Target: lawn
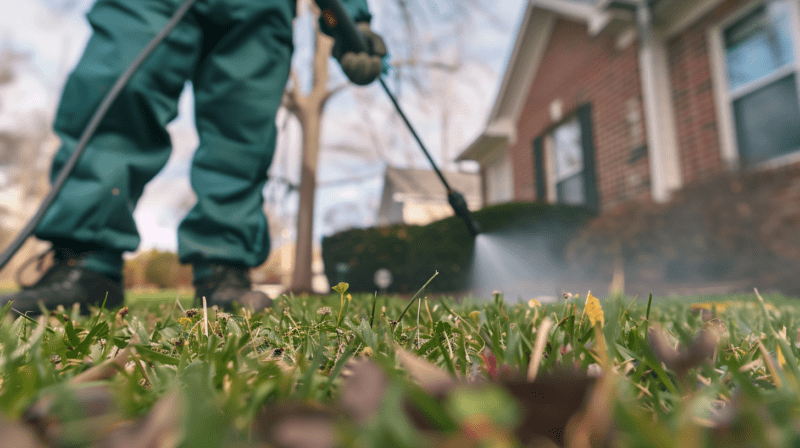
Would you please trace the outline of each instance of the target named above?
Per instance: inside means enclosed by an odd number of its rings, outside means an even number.
[[[172,290],[155,297],[130,296],[123,310],[97,310],[85,317],[70,309],[32,318],[17,315],[7,307],[0,312],[0,446],[217,447],[275,446],[412,447],[618,446],[623,447],[800,446],[800,393],[798,304],[780,296],[699,297],[681,300],[653,298],[569,296],[554,303],[506,303],[501,296],[459,302],[422,293],[412,302],[387,296],[350,295],[341,284],[330,296],[279,297],[272,309],[258,312],[187,308],[189,302]]]

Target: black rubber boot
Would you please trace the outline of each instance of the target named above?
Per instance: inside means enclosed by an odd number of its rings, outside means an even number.
[[[202,298],[206,297],[208,306],[217,306],[221,309],[229,310],[236,304],[259,311],[272,306],[272,301],[265,293],[258,291],[253,291],[247,268],[222,264],[211,263],[211,273],[194,282],[195,290],[195,302],[202,306]]]
[[[54,265],[47,269],[35,284],[28,286],[23,286],[22,290],[16,293],[0,296],[0,307],[5,306],[8,302],[13,301],[11,307],[20,312],[35,315],[41,312],[40,304],[50,311],[60,305],[68,308],[79,302],[82,314],[88,314],[90,305],[100,306],[105,301],[105,309],[112,309],[122,305],[124,300],[122,281],[78,266],[80,255],[66,249],[55,249]]]

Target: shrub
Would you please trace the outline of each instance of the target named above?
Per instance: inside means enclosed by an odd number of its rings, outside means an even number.
[[[324,238],[322,244],[326,276],[332,285],[344,281],[349,283],[351,290],[371,292],[377,289],[373,279],[375,271],[380,268],[387,268],[393,273],[394,281],[386,291],[405,293],[412,292],[427,281],[436,270],[441,274],[427,287],[430,292],[456,292],[466,288],[466,277],[474,246],[474,240],[459,217],[452,216],[424,226],[408,225],[395,225],[386,227],[349,230]],[[509,203],[487,207],[472,214],[485,233],[497,230],[535,232],[549,235],[551,255],[563,260],[563,249],[572,232],[595,215],[588,208],[538,203]],[[338,266],[346,266],[346,272],[337,271]]]
[[[144,280],[149,285],[153,285],[160,288],[176,288],[180,286],[191,287],[191,266],[180,264],[177,254],[170,252],[163,252],[154,250],[148,253],[146,265],[144,272]]]

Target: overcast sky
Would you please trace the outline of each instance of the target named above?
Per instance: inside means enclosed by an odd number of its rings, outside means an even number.
[[[378,135],[384,150],[383,159],[369,141],[364,122],[364,104],[370,104],[369,117],[376,129],[397,128],[401,125],[390,112],[390,105],[378,83],[365,88],[352,87],[334,97],[327,105],[322,138],[323,149],[318,176],[321,187],[317,194],[315,224],[317,238],[348,225],[364,226],[372,224],[382,185],[382,171],[386,162],[428,168],[414,142],[402,131]],[[485,123],[513,44],[514,35],[524,10],[525,0],[499,0],[492,3],[493,13],[503,22],[500,27],[492,27],[484,20],[477,20],[474,33],[465,44],[466,62],[456,77],[433,76],[435,96],[423,98],[413,96],[413,89],[389,83],[401,91],[401,103],[437,161],[441,163],[441,121],[443,108],[447,108],[449,124],[447,159],[452,159],[477,136]],[[78,4],[69,15],[49,7],[41,0],[18,2],[6,0],[0,18],[0,45],[29,54],[31,60],[24,64],[14,85],[0,89],[0,129],[20,129],[32,123],[31,115],[43,112],[52,117],[66,76],[76,63],[89,36],[89,28],[83,15],[93,2],[89,0],[49,0],[47,4]],[[137,224],[142,235],[142,248],[176,249],[175,229],[182,215],[181,208],[189,191],[188,167],[197,139],[191,118],[192,99],[186,90],[180,102],[181,115],[169,127],[173,140],[174,151],[167,166],[148,186],[136,212]],[[294,183],[299,182],[299,128],[295,120],[279,116],[278,123],[282,130],[276,155],[270,173],[274,178],[284,178]],[[281,199],[273,212],[290,219],[296,206],[296,193],[285,194],[282,186],[273,183],[270,197]],[[295,64],[302,64],[310,55],[309,35],[300,26],[296,35]],[[395,25],[381,15],[380,1],[368,0],[375,17],[373,24],[379,33],[391,34]],[[363,156],[353,157],[329,148],[344,146],[368,147]],[[294,238],[292,228],[283,235],[272,235],[275,246]],[[343,77],[334,63],[334,77]]]

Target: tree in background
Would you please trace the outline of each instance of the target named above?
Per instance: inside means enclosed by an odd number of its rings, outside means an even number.
[[[49,190],[49,164],[43,163],[57,147],[57,140],[50,129],[50,121],[45,115],[44,111],[31,111],[22,119],[11,120],[15,125],[0,129],[0,200],[0,249],[4,248],[15,236],[15,232],[22,227]],[[4,113],[4,108],[9,92],[6,88],[11,88],[18,80],[20,71],[24,68],[28,68],[29,55],[18,52],[8,47],[0,48],[0,113]],[[31,240],[21,248],[17,257],[3,272],[6,279],[21,266],[26,260],[42,250],[42,243]]]
[[[301,172],[299,190],[299,205],[297,215],[297,238],[295,253],[294,271],[289,289],[294,292],[312,292],[312,261],[314,204],[316,188],[316,175],[319,156],[321,120],[324,107],[328,100],[345,85],[333,88],[328,88],[329,60],[333,46],[333,39],[325,35],[315,25],[314,34],[314,46],[311,88],[304,93],[297,73],[293,68],[290,77],[290,84],[285,91],[283,105],[299,120],[302,130]],[[298,2],[298,11],[303,10],[317,17],[319,12],[315,4],[307,0]]]
[[[424,106],[432,97],[441,110],[441,133],[440,150],[445,163],[449,162],[450,107],[459,107],[458,89],[453,88],[455,77],[461,77],[461,84],[472,90],[467,95],[483,96],[486,103],[490,101],[487,93],[474,86],[473,77],[477,64],[463,62],[469,57],[464,50],[471,33],[475,31],[475,18],[481,16],[487,18],[490,25],[499,29],[504,25],[481,0],[458,1],[450,0],[434,6],[403,0],[381,3],[384,23],[403,24],[399,26],[376,27],[388,38],[390,52],[397,52],[390,65],[397,68],[393,78],[397,87],[408,84],[414,89],[414,97],[421,100],[414,107]],[[302,131],[302,156],[298,207],[294,272],[289,289],[294,292],[311,292],[314,204],[317,181],[316,176],[319,158],[321,122],[324,108],[329,99],[348,84],[329,87],[329,59],[333,41],[315,28],[314,52],[311,64],[311,86],[304,93],[295,70],[284,96],[284,105],[299,121]],[[408,165],[414,165],[420,152],[410,141],[402,123],[374,85],[369,88],[352,90],[361,109],[362,123],[356,125],[358,142],[335,145],[334,150],[390,164],[391,152],[405,153]],[[307,14],[318,14],[316,6],[307,0],[297,4]],[[389,127],[384,120],[376,117],[376,110],[389,118]],[[480,70],[489,71],[484,65]]]

